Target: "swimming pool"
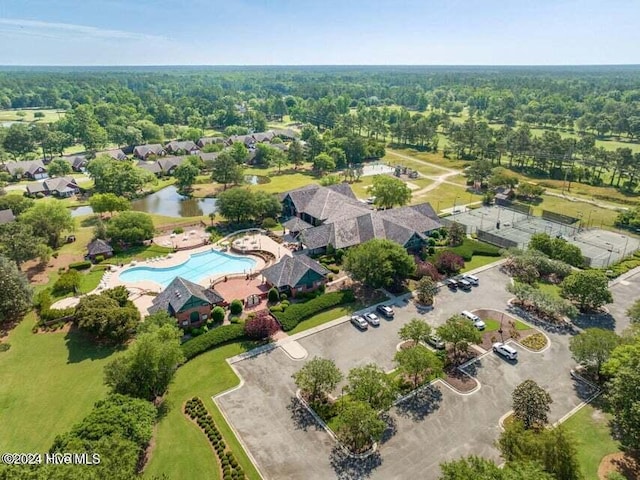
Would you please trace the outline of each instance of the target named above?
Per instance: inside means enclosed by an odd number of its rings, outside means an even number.
[[[155,282],[165,287],[178,276],[190,281],[196,283],[207,277],[226,274],[249,272],[255,268],[257,262],[251,258],[232,255],[214,250],[193,254],[187,261],[179,265],[164,268],[147,266],[131,267],[120,273],[119,278],[122,282],[131,283],[148,280]]]

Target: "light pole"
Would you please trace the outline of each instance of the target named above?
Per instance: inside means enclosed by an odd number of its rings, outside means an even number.
[[[453,207],[453,216],[455,216],[456,212],[456,204],[457,200],[459,197],[460,196],[456,196],[454,200]]]
[[[626,252],[628,244],[629,237],[627,236],[621,235],[626,239],[625,242],[624,250],[623,252],[622,259],[624,259],[626,255]]]

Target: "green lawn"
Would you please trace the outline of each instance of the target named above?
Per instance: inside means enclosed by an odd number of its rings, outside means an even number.
[[[611,417],[590,405],[586,405],[563,424],[568,431],[572,433],[577,443],[578,460],[585,480],[599,480],[597,473],[598,467],[603,457],[609,454],[620,451],[619,444],[612,438],[610,429],[608,423]]]
[[[484,320],[486,325],[485,332],[489,332],[498,331],[500,328],[500,321],[495,319],[490,318]],[[518,320],[516,320],[516,330],[527,330],[532,328]],[[503,324],[503,330],[508,329],[508,323],[506,320]]]
[[[245,175],[253,175],[268,176],[271,181],[265,184],[251,185],[250,189],[264,191],[268,193],[280,193],[305,186],[312,183],[318,183],[319,179],[308,170],[299,169],[298,171],[291,169],[283,170],[279,174],[276,169],[271,168],[267,169],[253,168],[245,169]]]
[[[561,291],[559,285],[544,282],[540,282],[537,284],[537,288],[555,297],[555,298],[560,299],[561,297],[560,293]]]
[[[453,185],[444,183],[434,189],[421,195],[414,195],[411,203],[415,204],[425,202],[431,203],[437,213],[444,209],[451,208],[455,205],[458,206],[483,200],[482,196],[466,191],[466,187]]]
[[[0,422],[2,426],[0,438],[0,450],[5,451],[28,451],[43,452],[49,450],[56,435],[64,433],[89,413],[94,403],[105,396],[107,390],[103,383],[103,368],[114,356],[113,349],[96,346],[78,334],[56,332],[34,334],[30,331],[35,322],[35,315],[31,312],[9,335],[10,350],[0,353],[0,370],[2,374],[0,385]]]
[[[220,479],[214,454],[205,435],[182,413],[182,405],[191,397],[198,396],[202,399],[224,437],[226,444],[231,448],[249,479],[259,479],[259,475],[251,463],[219,411],[211,399],[212,396],[231,388],[239,383],[239,379],[224,359],[246,351],[240,343],[234,343],[213,350],[199,356],[188,362],[177,371],[174,382],[171,386],[166,400],[169,407],[167,415],[161,419],[157,427],[155,439],[155,447],[145,472],[145,477],[159,476],[163,474],[172,479]]]
[[[153,244],[150,246],[144,246],[132,247],[123,252],[117,253],[112,257],[104,261],[105,264],[111,264],[128,263],[132,260],[142,260],[154,257],[167,255],[173,251],[171,248],[164,247]]]
[[[460,273],[465,273],[475,269],[501,260],[501,257],[490,256],[474,255],[470,261],[465,262],[465,264]]]
[[[420,152],[414,149],[409,148],[397,149],[387,148],[387,152],[395,152],[404,155],[413,157],[433,164],[452,169],[462,169],[467,166],[472,162],[450,158],[444,158],[443,153],[441,152],[434,153],[428,152]],[[399,157],[391,155],[383,159],[390,161],[400,161]],[[440,146],[441,150],[444,146]]]
[[[30,122],[46,122],[48,123],[57,121],[64,116],[65,112],[55,109],[46,109],[10,109],[0,110],[0,121],[19,121],[27,123]],[[36,112],[40,112],[44,114],[44,118],[35,118],[34,115]],[[19,113],[24,114],[24,116],[20,115]]]
[[[356,308],[352,305],[347,305],[333,308],[320,313],[300,322],[296,327],[288,332],[287,333],[291,335],[310,329],[337,319],[343,316],[350,315]]]

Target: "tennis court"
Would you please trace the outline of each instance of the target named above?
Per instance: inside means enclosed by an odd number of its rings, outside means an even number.
[[[580,223],[566,224],[535,216],[526,212],[526,208],[522,211],[514,210],[500,206],[484,206],[480,208],[459,213],[442,219],[444,226],[456,222],[464,226],[468,234],[478,234],[479,239],[507,248],[513,246],[520,248],[526,248],[532,235],[538,233],[545,233],[552,237],[562,238],[579,247],[587,261],[589,266],[602,268],[616,262],[640,249],[640,240],[636,237],[620,233],[597,229],[586,230],[580,228]]]

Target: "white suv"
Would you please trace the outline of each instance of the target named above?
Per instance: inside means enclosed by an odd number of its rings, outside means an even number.
[[[493,344],[493,351],[508,359],[513,361],[517,360],[517,356],[518,352],[510,346],[506,344],[498,342]]]
[[[485,322],[481,320],[478,316],[468,311],[462,311],[461,314],[464,317],[472,321],[475,327],[479,330],[484,330],[486,326]]]

